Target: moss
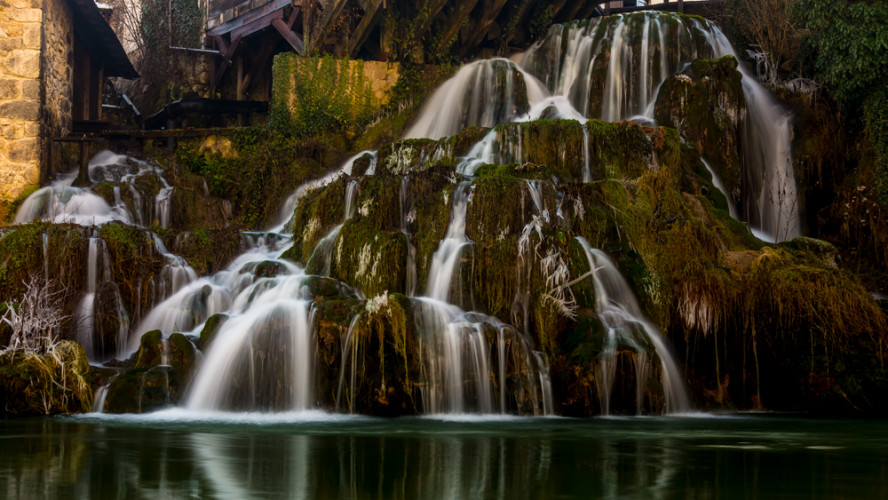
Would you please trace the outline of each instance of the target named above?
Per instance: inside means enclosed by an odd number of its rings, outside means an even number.
[[[8,351],[0,352],[0,406],[5,413],[19,416],[78,413],[91,411],[92,392],[87,380],[89,368],[84,348],[78,343],[70,341],[62,341],[55,349],[54,353],[40,355],[19,353]]]
[[[344,218],[345,194],[347,179],[343,177],[324,187],[308,191],[296,206],[292,222],[293,238],[293,246],[284,254],[285,258],[297,262],[307,262],[318,242],[326,236],[333,227],[342,222]]]
[[[32,194],[41,188],[38,184],[31,184],[24,187],[22,192],[13,200],[7,204],[5,202],[0,205],[0,227],[2,227],[13,222],[17,212],[22,203]]]
[[[4,230],[0,235],[0,301],[17,301],[24,293],[26,280],[33,275],[42,275],[48,271],[49,276],[64,285],[63,298],[64,310],[71,310],[79,296],[85,276],[85,265],[88,245],[87,229],[75,225],[63,224],[53,224],[37,221]],[[44,261],[44,248],[47,257]]]
[[[207,319],[202,330],[201,330],[197,346],[200,350],[206,352],[215,336],[219,331],[221,327],[227,320],[228,316],[224,314],[214,314]]]
[[[279,217],[279,208],[296,187],[310,179],[317,178],[340,164],[345,158],[348,150],[345,137],[337,133],[326,133],[296,141],[293,137],[269,126],[240,128],[232,138],[234,152],[227,154],[201,149],[199,144],[182,143],[176,152],[176,165],[188,172],[202,176],[206,179],[210,195],[230,201],[233,224],[261,230]],[[208,215],[223,209],[217,200],[209,200],[202,196],[202,182],[189,179],[188,174],[182,174],[170,181],[183,191],[173,195],[183,197],[178,200],[186,205],[182,209],[193,206]],[[184,227],[215,228],[213,218],[199,217],[193,221],[188,214],[180,214]],[[176,168],[166,174],[175,174]]]
[[[172,333],[168,339],[169,347],[169,363],[176,371],[178,377],[181,382],[186,383],[190,380],[195,368],[197,356],[195,345],[184,335],[180,333]]]
[[[165,246],[173,253],[184,258],[199,276],[212,274],[225,268],[241,251],[242,234],[233,228],[210,230],[198,228],[192,231],[183,233],[169,232],[164,237]]]
[[[107,390],[104,411],[108,413],[146,413],[170,406],[176,403],[182,394],[180,381],[174,368],[169,366],[155,366],[145,369],[132,369],[124,371],[111,382]]]
[[[729,55],[718,59],[697,59],[682,73],[669,77],[662,86],[655,105],[655,117],[658,123],[677,129],[685,141],[697,149],[698,153],[705,157],[731,193],[739,193],[741,178],[741,127],[746,111],[746,101],[741,82],[742,76],[737,69],[737,60]]]
[[[405,290],[407,243],[405,235],[399,231],[377,231],[361,217],[346,221],[335,243],[332,270],[332,277],[339,279],[360,290],[365,296],[372,297],[385,292],[401,292]]]
[[[159,330],[153,330],[142,335],[140,342],[140,346],[137,355],[136,362],[134,366],[135,369],[145,369],[161,364],[163,347],[163,333]]]
[[[117,285],[125,305],[129,311],[145,311],[150,305],[151,297],[147,290],[150,285],[162,271],[165,262],[163,256],[156,251],[151,232],[136,227],[118,223],[109,223],[100,227],[97,232],[104,242],[110,258],[109,267],[111,271],[111,278]]]
[[[413,308],[409,299],[401,294],[379,295],[368,301],[355,319],[344,365],[339,368],[347,375],[346,381],[354,372],[356,382],[353,393],[351,384],[343,385],[341,392],[337,386],[341,408],[358,412],[392,416],[416,414],[418,409],[413,396],[416,382],[420,379],[420,365],[419,346],[413,328]]]

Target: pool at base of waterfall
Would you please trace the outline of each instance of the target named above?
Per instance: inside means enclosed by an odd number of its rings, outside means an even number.
[[[885,498],[888,487],[888,422],[876,420],[826,420],[774,414],[691,415],[668,417],[608,417],[589,419],[458,416],[388,419],[334,415],[318,412],[271,414],[192,413],[186,420],[179,409],[144,415],[63,417],[8,420],[0,424],[0,489],[7,498],[284,498],[711,498],[715,497],[828,498]]]

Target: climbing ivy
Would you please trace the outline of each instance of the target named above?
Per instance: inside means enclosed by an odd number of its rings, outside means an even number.
[[[311,136],[327,131],[343,131],[367,122],[379,107],[369,82],[364,73],[363,62],[338,59],[331,56],[302,58],[288,53],[279,55],[275,62],[273,80],[275,99],[272,106],[270,122],[277,129],[294,136]]]

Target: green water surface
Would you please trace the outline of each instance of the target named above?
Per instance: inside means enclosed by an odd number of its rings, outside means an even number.
[[[143,417],[71,417],[0,421],[0,498],[92,498],[99,499],[224,498],[384,499],[654,498],[888,498],[888,421],[825,420],[769,415],[571,419],[491,418],[467,417],[451,419],[418,418],[390,420],[321,414],[196,416],[173,410]]]

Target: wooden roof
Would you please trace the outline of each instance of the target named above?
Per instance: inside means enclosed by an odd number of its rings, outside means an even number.
[[[118,38],[102,15],[94,0],[67,0],[73,12],[75,34],[89,45],[91,56],[104,63],[104,75],[132,79],[140,77],[129,60]]]

